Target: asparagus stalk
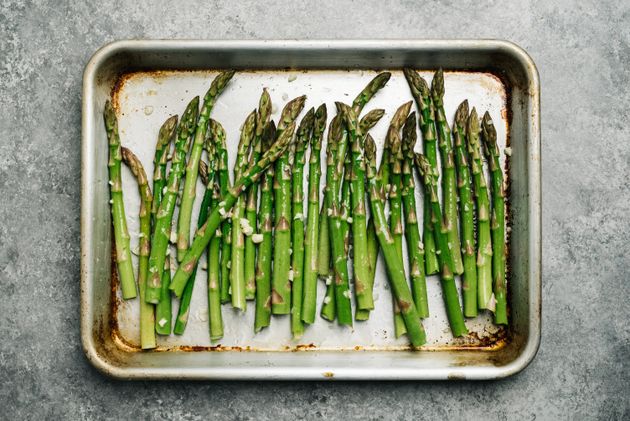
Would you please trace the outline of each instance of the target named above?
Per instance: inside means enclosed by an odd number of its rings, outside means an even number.
[[[208,183],[209,180],[214,180],[214,173],[216,158],[215,144],[213,144],[212,131],[207,131],[204,144],[211,166],[205,166],[207,172],[205,175],[206,182],[204,184],[206,187],[203,197],[198,217],[197,228],[201,226],[207,217],[208,211],[212,200],[213,192],[213,183]],[[196,266],[191,276],[183,291],[180,301],[179,309],[174,328],[174,333],[178,335],[182,335],[188,322],[190,305],[197,272]],[[200,166],[199,171],[201,174],[201,165],[204,161],[200,161]]]
[[[140,224],[139,233],[139,251],[138,280],[140,300],[140,340],[142,349],[151,349],[156,347],[156,342],[154,326],[154,309],[153,305],[145,302],[144,297],[148,272],[148,262],[150,250],[151,212],[153,199],[145,171],[140,161],[129,149],[122,147],[121,149],[122,159],[136,178],[139,190],[140,200],[139,220]]]
[[[210,242],[208,249],[207,258],[208,266],[207,270],[208,276],[208,302],[209,324],[209,332],[211,341],[215,341],[223,337],[223,325],[221,305],[220,286],[220,263],[221,241],[221,229],[218,228]],[[214,134],[210,135],[214,142],[213,148],[207,148],[214,153],[208,153],[213,157],[210,161],[210,167],[208,179],[206,182],[207,188],[212,188],[212,195],[208,209],[212,209],[218,205],[221,199],[217,176],[219,163],[216,154],[217,139]]]
[[[274,194],[275,217],[273,270],[272,287],[272,314],[289,314],[291,307],[291,292],[290,269],[291,257],[289,252],[291,248],[291,184],[292,170],[291,165],[293,148],[288,148],[275,164],[274,185]],[[286,125],[294,121],[303,108],[306,97],[302,96],[287,103],[282,112],[278,125],[277,132],[282,133]]]
[[[184,257],[173,278],[171,285],[171,289],[175,291],[179,290],[186,282],[190,276],[193,268],[211,239],[223,218],[227,217],[228,213],[244,190],[259,179],[263,171],[284,153],[287,147],[292,143],[293,133],[296,127],[292,122],[283,132],[270,149],[268,149],[259,161],[245,171],[226,195],[221,197],[221,202],[212,210],[203,226],[197,230],[190,249]]]
[[[178,262],[181,261],[188,248],[190,239],[191,221],[193,203],[196,195],[196,188],[198,173],[198,166],[206,136],[207,127],[210,114],[218,97],[223,91],[233,76],[235,72],[231,70],[220,73],[212,82],[210,87],[204,97],[204,101],[197,122],[189,159],[186,167],[183,191],[179,213],[178,224],[177,251]]]
[[[220,248],[221,252],[220,259],[220,299],[221,303],[226,303],[230,301],[230,272],[232,244],[231,223],[231,218],[225,218],[221,223],[221,241]],[[220,198],[228,194],[230,187],[228,157],[228,153],[226,145],[226,134],[221,124],[211,119],[209,121],[209,130],[213,131],[213,138],[215,139],[217,151],[218,171],[217,175]]]
[[[465,129],[469,112],[468,101],[466,100],[461,103],[456,112],[453,128],[454,149],[456,161],[460,202],[461,234],[464,272],[462,277],[463,305],[465,317],[476,317],[478,313],[477,308],[477,278],[475,252],[474,225],[474,207],[471,190],[472,181],[468,164],[469,159],[466,149],[466,139]]]
[[[416,115],[413,111],[408,117],[403,128],[403,134],[402,151],[403,155],[402,170],[402,188],[401,193],[403,205],[405,222],[405,235],[409,257],[411,288],[415,304],[420,317],[426,319],[429,315],[427,289],[425,276],[424,247],[419,232],[416,207],[415,192],[415,184],[413,172],[414,162],[414,149],[417,139],[416,128]]]
[[[481,309],[489,309],[492,292],[492,248],[490,228],[490,205],[487,184],[485,178],[481,156],[480,135],[479,119],[475,108],[473,108],[467,122],[467,140],[468,152],[471,158],[470,162],[473,182],[474,193],[477,204],[477,219],[478,223],[477,230],[478,239],[477,246],[477,295],[478,307]]]
[[[317,244],[318,244],[317,257],[317,274],[322,277],[327,277],[330,273],[330,243],[328,233],[328,225],[327,208],[324,200],[320,207],[318,228],[319,227],[318,239]]]
[[[437,145],[434,121],[434,111],[429,88],[425,80],[416,72],[410,69],[404,69],[404,74],[416,103],[419,111],[418,120],[423,139],[424,149],[424,153],[433,168],[434,174],[438,175],[437,162]],[[436,252],[435,241],[431,221],[430,204],[428,196],[425,195],[424,199],[423,222],[423,237],[425,249],[425,264],[426,274],[431,275],[439,272],[439,266]]]
[[[230,279],[232,306],[245,312],[246,308],[245,285],[245,264],[244,255],[245,243],[243,227],[243,222],[249,222],[245,218],[246,196],[239,196],[232,212],[232,251],[230,271]],[[256,119],[256,111],[254,110],[248,115],[242,128],[234,169],[234,179],[237,180],[244,171],[246,167],[248,150],[253,139]]]
[[[461,308],[453,274],[451,270],[453,263],[451,250],[448,246],[449,241],[448,234],[448,228],[444,220],[439,202],[437,188],[437,181],[430,163],[424,155],[416,154],[415,159],[416,166],[423,180],[425,194],[430,197],[432,225],[437,247],[436,252],[441,269],[441,283],[443,295],[449,323],[453,336],[457,337],[466,334],[467,330]]]
[[[155,330],[158,335],[170,335],[172,330],[172,301],[169,289],[171,278],[171,271],[170,248],[166,250],[169,254],[165,260],[161,281],[160,298],[159,303],[155,305]]]
[[[448,229],[448,242],[453,258],[454,267],[453,272],[458,275],[463,273],[463,262],[458,227],[457,192],[455,168],[450,129],[446,118],[443,104],[444,86],[443,72],[440,68],[435,74],[432,83],[431,90],[433,103],[435,107],[435,120],[437,131],[438,145],[440,150],[443,173],[442,184],[444,208],[444,221]]]
[[[156,215],[156,222],[153,228],[151,254],[149,260],[149,280],[147,287],[145,301],[156,304],[160,301],[162,293],[162,277],[170,235],[172,218],[179,190],[179,186],[185,163],[187,151],[186,147],[187,141],[194,128],[197,117],[199,98],[195,97],[188,105],[181,119],[177,132],[177,138],[167,185],[167,190],[163,197]]]
[[[329,321],[333,321],[336,316],[335,287],[333,283],[333,271],[331,267],[332,263],[330,259],[331,246],[329,233],[330,229],[329,225],[328,204],[327,200],[332,193],[330,191],[330,186],[332,179],[332,175],[335,171],[336,143],[333,138],[333,133],[339,130],[339,123],[340,117],[335,116],[329,125],[328,134],[328,140],[326,150],[326,182],[324,190],[324,200],[322,204],[322,212],[320,212],[320,227],[327,230],[323,236],[320,228],[319,244],[326,244],[325,249],[320,246],[318,255],[319,265],[318,273],[325,280],[326,286],[326,291],[320,313],[321,317]],[[324,259],[327,261],[324,266]]]
[[[492,216],[491,225],[493,252],[492,266],[493,278],[493,290],[496,302],[494,317],[496,324],[507,324],[506,282],[505,275],[506,254],[505,251],[505,196],[503,184],[503,174],[500,161],[500,151],[496,139],[496,130],[488,111],[483,115],[482,124],[482,136],[490,168],[492,184],[492,205],[493,209]]]
[[[271,110],[271,100],[267,90],[265,87],[259,101],[259,107],[256,116],[256,122],[255,135],[249,161],[251,165],[259,159],[262,154],[262,138],[264,131],[270,120]],[[245,268],[244,272],[245,282],[245,296],[247,300],[253,300],[256,295],[256,246],[251,235],[245,236]],[[247,191],[246,218],[248,222],[248,226],[255,229],[257,225],[258,183],[251,186]]]
[[[381,185],[376,169],[376,147],[372,138],[368,133],[365,143],[365,158],[367,166],[366,174],[368,179],[371,209],[379,242],[388,270],[390,284],[405,324],[408,335],[413,346],[418,347],[425,343],[426,336],[417,311],[408,285],[405,278],[402,261],[396,249],[393,238],[387,225],[384,208],[384,203]]]
[[[273,224],[272,220],[273,204],[273,193],[272,189],[274,173],[274,168],[271,164],[262,175],[260,184],[261,194],[259,212],[259,230],[262,237],[258,252],[257,268],[256,273],[256,301],[255,324],[255,332],[259,332],[265,327],[269,326],[271,317],[271,279],[273,242],[272,238]],[[274,122],[270,121],[267,125],[264,131],[262,141],[265,152],[271,147],[276,135],[276,127]]]
[[[342,116],[338,114],[330,124],[328,141],[331,154],[327,157],[327,178],[326,201],[328,208],[328,218],[329,236],[331,244],[331,252],[333,267],[333,278],[335,293],[336,316],[340,325],[352,325],[352,315],[347,264],[347,257],[344,246],[344,236],[341,219],[341,202],[338,194],[341,183],[340,178],[343,171],[335,169],[340,165],[334,159],[339,156],[339,143],[345,143],[346,132],[342,128]],[[341,163],[343,169],[344,157]]]
[[[383,155],[380,169],[383,175],[383,180],[390,180],[382,185],[386,192],[385,199],[389,199],[389,205],[390,209],[389,220],[390,228],[398,254],[402,265],[402,203],[399,194],[402,185],[400,160],[402,159],[399,132],[405,121],[412,104],[413,103],[409,102],[401,105],[394,115],[390,124],[386,140],[387,148],[387,153]],[[406,333],[406,327],[398,304],[394,299],[394,317],[395,333],[396,337],[400,337]]]
[[[308,191],[308,202],[306,232],[304,242],[303,289],[302,314],[302,321],[309,324],[314,323],[315,317],[317,294],[318,256],[319,246],[318,242],[320,217],[318,213],[319,205],[319,189],[321,174],[321,158],[320,158],[323,133],[326,127],[327,113],[326,105],[323,104],[315,111],[312,134],[309,140],[311,148],[309,160]]]
[[[312,107],[305,115],[302,120],[298,129],[297,138],[295,145],[295,153],[292,184],[292,213],[293,217],[292,226],[292,270],[291,328],[294,339],[300,338],[304,332],[304,327],[302,319],[303,289],[303,275],[305,251],[304,213],[303,178],[305,159],[305,151],[312,133],[315,115],[315,111]]]
[[[177,125],[177,116],[172,116],[163,124],[159,131],[153,163],[154,164],[153,183],[153,194],[151,212],[151,224],[154,225],[156,221],[156,215],[163,196],[163,191],[166,181],[168,157],[171,142],[175,136]]]
[[[384,110],[378,110],[374,113],[368,113],[360,123],[356,114],[348,105],[337,102],[336,105],[344,120],[350,136],[351,152],[351,165],[348,172],[350,173],[352,221],[353,255],[353,270],[357,308],[361,310],[370,310],[374,308],[372,289],[373,284],[369,279],[370,273],[368,255],[365,197],[365,167],[363,153],[364,134],[379,121],[383,114]]]
[[[136,289],[130,249],[130,237],[128,232],[123,199],[121,172],[121,145],[118,130],[118,121],[111,103],[107,100],[104,110],[104,119],[109,145],[109,160],[108,162],[112,221],[114,229],[114,239],[116,250],[116,259],[122,292],[123,299],[130,299],[136,297]]]

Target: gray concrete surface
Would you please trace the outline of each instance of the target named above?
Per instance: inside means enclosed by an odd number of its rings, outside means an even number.
[[[535,2],[461,1],[424,2],[346,1],[291,2],[282,0],[245,3],[213,1],[151,2],[147,1],[27,2],[0,0],[0,352],[0,419],[35,419],[199,419],[214,415],[226,419],[413,419],[630,419],[629,326],[630,139],[630,3],[617,1],[539,1]],[[86,61],[99,46],[119,38],[506,38],[524,47],[537,63],[542,81],[544,294],[542,347],[535,361],[522,373],[505,381],[474,383],[125,383],[105,379],[84,360],[79,340],[80,136],[81,75]]]

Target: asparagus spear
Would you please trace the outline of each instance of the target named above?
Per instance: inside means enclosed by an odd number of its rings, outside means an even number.
[[[163,196],[163,190],[166,182],[167,166],[170,145],[176,132],[177,124],[177,116],[172,116],[163,124],[159,131],[155,154],[153,162],[154,166],[153,181],[153,193],[151,213],[151,224],[154,225],[156,221],[156,215]]]
[[[292,188],[292,213],[293,217],[292,226],[292,261],[291,265],[292,269],[291,327],[292,333],[295,339],[299,338],[303,335],[304,329],[302,318],[303,288],[303,273],[304,265],[305,245],[303,193],[303,177],[305,161],[305,151],[312,133],[315,115],[315,111],[312,107],[304,116],[297,131],[297,137],[293,171]]]
[[[347,264],[347,257],[344,246],[344,235],[341,220],[341,203],[338,195],[342,170],[337,170],[339,163],[335,161],[339,151],[339,144],[346,142],[343,138],[347,135],[342,128],[342,116],[338,114],[330,124],[328,141],[331,154],[327,157],[327,180],[326,197],[329,233],[333,270],[333,278],[335,293],[336,315],[340,325],[352,325],[352,315]],[[343,170],[345,155],[341,162]]]
[[[289,314],[291,307],[291,292],[290,269],[291,258],[289,252],[291,248],[291,180],[292,175],[291,166],[293,148],[288,148],[280,158],[275,162],[274,187],[275,196],[274,201],[275,211],[274,250],[272,288],[272,314]],[[278,125],[277,136],[285,129],[286,125],[294,121],[303,108],[306,97],[302,96],[287,103],[282,112]]]
[[[350,141],[352,154],[350,171],[352,222],[353,250],[353,269],[357,308],[363,310],[370,310],[374,308],[372,289],[373,284],[369,279],[369,270],[365,200],[365,169],[363,153],[363,145],[365,133],[379,121],[383,114],[383,110],[379,110],[375,113],[368,113],[360,123],[352,108],[337,101],[337,108],[343,117],[350,136]]]
[[[318,254],[319,246],[318,242],[319,230],[319,189],[321,174],[321,158],[320,158],[323,133],[326,127],[327,113],[326,105],[323,104],[315,111],[312,134],[309,140],[311,148],[309,162],[308,189],[308,210],[306,232],[304,242],[304,258],[303,281],[304,286],[302,308],[302,321],[309,324],[314,324],[317,296]]]
[[[238,197],[232,212],[232,251],[230,271],[230,279],[232,307],[245,311],[246,309],[245,286],[245,276],[244,272],[245,268],[244,253],[245,243],[243,227],[243,222],[248,223],[245,217],[246,198],[245,195]],[[255,110],[249,114],[244,123],[241,132],[234,169],[234,179],[237,180],[246,168],[248,151],[254,135],[256,116]]]
[[[448,246],[449,241],[448,236],[448,228],[444,220],[439,202],[437,188],[437,181],[430,163],[424,155],[416,154],[415,159],[416,166],[423,180],[425,193],[430,199],[432,224],[434,228],[433,232],[436,240],[437,250],[436,252],[441,269],[441,285],[448,319],[453,336],[457,337],[468,333],[464,320],[459,301],[457,289],[451,268],[453,264],[451,250]]]
[[[140,198],[140,202],[139,219],[140,223],[139,234],[139,249],[138,280],[140,300],[140,340],[142,349],[151,349],[156,347],[156,341],[154,327],[154,309],[153,305],[145,302],[144,297],[148,272],[148,261],[150,249],[151,216],[150,212],[153,199],[145,171],[140,161],[129,149],[122,147],[121,149],[122,159],[136,178],[139,190]]]
[[[446,118],[443,104],[444,86],[443,72],[440,68],[435,74],[432,83],[431,90],[433,103],[435,107],[435,121],[437,129],[438,146],[440,150],[443,172],[442,184],[444,207],[444,221],[448,229],[448,241],[453,258],[454,267],[453,272],[458,275],[463,273],[463,263],[461,251],[461,245],[459,237],[458,224],[457,196],[455,168],[450,129]]]
[[[219,227],[209,244],[207,256],[208,267],[207,271],[208,275],[208,302],[209,324],[209,332],[211,341],[215,341],[223,337],[223,325],[221,305],[220,286],[220,265],[221,237],[222,233]],[[209,153],[212,157],[210,164],[209,175],[206,182],[207,188],[211,188],[212,192],[209,209],[212,209],[218,205],[221,199],[217,176],[219,163],[217,157],[217,139],[212,132],[211,138],[215,144],[207,149],[215,153]]]
[[[109,145],[109,159],[108,163],[109,171],[109,182],[110,186],[112,223],[114,228],[114,238],[116,250],[116,259],[122,292],[123,299],[130,299],[136,297],[136,289],[130,249],[130,237],[128,232],[123,199],[121,172],[121,147],[118,129],[118,121],[111,103],[107,100],[104,110],[104,119]]]
[[[198,217],[197,228],[201,226],[207,217],[209,207],[212,200],[213,192],[213,188],[212,183],[208,183],[208,179],[214,179],[214,171],[216,159],[216,153],[211,131],[207,131],[204,146],[208,155],[208,158],[211,163],[210,167],[206,166],[206,171],[210,172],[205,175],[206,182],[205,184],[206,188],[203,197]],[[179,309],[174,328],[174,333],[178,335],[183,334],[188,321],[190,305],[197,271],[196,266],[191,276],[183,291],[180,301]],[[201,165],[203,161],[200,161],[200,166],[199,171],[201,174]]]
[[[201,156],[210,114],[215,103],[218,97],[223,91],[233,76],[235,72],[232,70],[220,73],[212,82],[210,87],[204,97],[204,101],[201,110],[199,114],[189,159],[186,167],[183,191],[179,213],[178,224],[177,251],[178,262],[181,261],[188,248],[189,244],[191,225],[192,208],[196,193],[196,188],[198,173],[198,167]]]
[[[330,273],[330,243],[328,233],[328,225],[327,208],[324,199],[320,207],[318,229],[319,229],[317,245],[318,243],[317,258],[317,274],[322,277],[327,277]]]
[[[161,279],[160,298],[159,303],[155,305],[155,330],[158,335],[170,335],[172,330],[172,301],[169,289],[171,278],[171,265],[170,254],[169,254],[165,260]],[[169,247],[166,252],[170,253],[170,246]]]
[[[259,107],[256,116],[256,124],[254,141],[251,149],[250,160],[250,166],[259,159],[262,153],[262,137],[264,133],[265,127],[269,124],[271,111],[271,99],[265,87],[259,101]],[[245,269],[244,273],[245,281],[245,295],[246,299],[251,300],[255,298],[256,294],[256,246],[251,235],[245,237]],[[257,224],[258,184],[251,185],[247,192],[246,218],[248,222],[249,227],[256,228]]]
[[[295,124],[291,123],[283,132],[270,149],[268,149],[259,161],[245,171],[226,195],[221,197],[221,202],[212,210],[203,226],[197,230],[190,249],[184,257],[173,278],[171,285],[171,289],[175,291],[185,284],[192,272],[193,268],[219,226],[221,219],[227,217],[228,213],[235,203],[237,199],[245,189],[258,180],[264,170],[283,154],[286,149],[292,142]]]
[[[481,309],[488,309],[492,294],[492,249],[490,227],[490,206],[487,186],[483,169],[481,155],[479,119],[475,108],[473,108],[467,122],[467,138],[468,152],[471,158],[470,164],[472,173],[474,193],[477,203],[477,217],[478,225],[477,229],[478,237],[476,266],[477,264],[477,295],[478,307]]]
[[[398,193],[402,185],[400,173],[401,169],[399,164],[395,164],[400,160],[400,147],[393,144],[395,140],[400,144],[399,132],[411,107],[412,103],[408,102],[399,107],[392,118],[385,142],[384,152],[379,170],[382,177],[381,187],[385,190],[384,199],[389,202],[390,206],[389,222],[395,244],[397,249],[402,263],[402,222],[401,201]],[[395,333],[396,337],[400,337],[406,333],[406,327],[401,314],[401,310],[394,299],[394,317]],[[398,224],[400,224],[396,230],[392,229]],[[394,175],[394,168],[398,174]]]
[[[320,228],[319,243],[328,245],[324,248],[320,247],[318,256],[319,262],[318,274],[322,276],[326,283],[326,291],[320,313],[321,317],[329,321],[333,321],[336,316],[335,287],[333,283],[333,269],[328,265],[331,265],[330,256],[331,246],[329,233],[330,229],[329,225],[328,204],[327,200],[332,194],[330,190],[330,185],[332,181],[332,175],[335,171],[336,145],[333,135],[338,136],[340,116],[335,116],[329,125],[328,132],[328,140],[326,150],[326,182],[324,190],[324,200],[322,204],[322,212],[320,212],[320,227],[327,229],[323,236]],[[322,265],[325,257],[326,265]]]
[[[418,120],[423,139],[424,149],[424,153],[431,165],[435,174],[438,175],[437,162],[437,149],[435,128],[434,121],[434,111],[429,88],[425,80],[416,72],[410,69],[404,69],[404,74],[417,105],[419,111]],[[435,240],[431,223],[430,204],[428,196],[425,195],[424,199],[423,222],[423,237],[425,249],[425,262],[426,274],[433,274],[438,273],[439,269],[438,260],[436,254]]]
[[[223,338],[223,326],[220,291],[220,260],[221,237],[216,234],[221,233],[220,228],[210,242],[208,250],[208,296],[209,330],[211,342]],[[213,184],[213,197],[211,201],[210,207],[216,207],[220,200],[220,194],[218,184]]]
[[[365,143],[365,157],[367,168],[366,174],[368,178],[371,208],[381,249],[388,269],[390,284],[396,301],[401,312],[412,346],[418,347],[425,343],[426,336],[417,311],[408,285],[405,278],[402,261],[398,253],[386,221],[381,183],[376,170],[376,147],[373,138],[368,134]]]
[[[221,303],[226,303],[230,301],[230,272],[232,244],[231,223],[231,218],[225,218],[221,223],[221,241],[220,248],[221,252],[220,259],[220,299]],[[210,118],[209,123],[209,128],[213,133],[213,138],[215,139],[217,151],[218,171],[217,175],[220,197],[226,196],[229,191],[230,185],[228,159],[228,153],[226,145],[226,134],[221,124]]]
[[[414,148],[417,140],[415,111],[408,116],[403,129],[403,136],[402,151],[403,155],[402,170],[402,188],[401,193],[404,211],[405,223],[405,234],[409,256],[411,287],[415,305],[421,318],[427,318],[429,314],[426,281],[425,276],[424,247],[419,233],[415,197],[415,184],[413,172],[414,162]]]
[[[273,165],[270,165],[263,174],[260,182],[261,194],[259,212],[259,231],[262,236],[262,240],[259,246],[256,275],[256,301],[255,324],[255,332],[259,332],[265,327],[269,326],[271,315],[271,289],[272,251],[273,247],[272,236],[273,224],[272,220],[273,204],[273,193],[272,188],[274,173]],[[267,125],[264,131],[262,140],[263,146],[263,150],[267,151],[272,145],[276,132],[276,127],[274,122],[270,121]]]
[[[147,287],[145,300],[149,303],[157,304],[161,299],[162,279],[170,235],[172,218],[177,198],[181,176],[184,170],[185,160],[187,151],[186,147],[187,141],[194,128],[197,117],[199,98],[195,97],[188,105],[181,119],[177,132],[177,138],[167,185],[167,189],[156,215],[156,221],[153,231],[151,252],[149,262],[149,280]]]
[[[468,165],[468,155],[466,149],[465,129],[469,111],[467,99],[461,103],[456,112],[453,128],[454,149],[456,161],[460,202],[461,234],[464,271],[462,281],[464,315],[468,317],[477,317],[477,278],[475,252],[474,225],[474,206],[471,191],[471,177]]]
[[[491,225],[493,252],[492,266],[493,276],[493,290],[496,302],[494,318],[496,324],[507,324],[506,282],[505,275],[505,196],[503,184],[503,174],[500,161],[500,151],[496,139],[496,130],[488,111],[483,115],[482,124],[482,137],[485,147],[490,169],[492,182],[492,204],[493,208]]]

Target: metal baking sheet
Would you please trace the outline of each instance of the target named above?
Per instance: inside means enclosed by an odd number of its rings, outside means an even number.
[[[536,352],[540,329],[540,188],[537,72],[530,59],[515,45],[497,41],[413,41],[309,42],[287,41],[258,42],[164,41],[124,41],[108,45],[94,55],[84,75],[82,239],[82,339],[88,358],[105,373],[124,378],[292,378],[383,379],[486,378],[501,377],[521,370]],[[445,68],[445,109],[450,119],[459,103],[465,98],[480,111],[489,110],[496,124],[501,149],[509,144],[513,152],[507,163],[510,246],[508,282],[511,323],[507,329],[494,327],[488,313],[466,321],[471,334],[464,338],[453,338],[448,328],[437,277],[427,277],[431,317],[423,321],[429,339],[422,352],[408,352],[407,338],[394,339],[391,296],[381,261],[378,268],[375,288],[376,308],[367,322],[356,322],[352,330],[318,319],[298,342],[291,339],[288,316],[272,318],[272,327],[253,335],[253,301],[247,313],[234,312],[229,305],[223,307],[225,334],[222,340],[212,344],[208,337],[205,271],[199,271],[192,302],[189,324],[183,336],[158,337],[159,349],[149,352],[139,351],[138,301],[122,301],[112,280],[106,159],[107,151],[100,113],[105,100],[112,95],[119,118],[122,144],[133,150],[150,169],[158,127],[169,115],[180,114],[191,96],[202,95],[219,69],[236,67],[239,71],[220,98],[211,115],[227,128],[230,159],[234,160],[239,128],[248,112],[256,107],[261,88],[268,87],[275,105],[272,118],[277,117],[284,103],[297,95],[307,94],[307,108],[326,102],[331,115],[336,100],[349,102],[379,70],[392,71],[392,79],[365,109],[384,108],[387,114],[371,132],[380,147],[391,115],[400,104],[412,99],[401,71],[402,66],[417,68],[428,81],[437,67]],[[123,172],[125,203],[134,247],[139,202],[131,173]],[[319,286],[320,302],[324,291],[323,281]],[[419,206],[423,202],[417,188]]]

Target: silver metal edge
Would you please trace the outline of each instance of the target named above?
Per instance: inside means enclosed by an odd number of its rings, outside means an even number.
[[[541,237],[542,233],[541,210],[540,107],[540,85],[538,71],[531,57],[519,46],[509,41],[483,40],[313,40],[309,41],[287,40],[129,40],[115,41],[100,48],[87,63],[83,77],[82,122],[81,276],[81,337],[84,353],[92,365],[106,375],[120,379],[260,380],[432,380],[459,379],[482,380],[504,378],[522,371],[534,358],[540,345],[541,329]],[[529,307],[529,335],[522,353],[509,364],[499,367],[462,367],[455,370],[433,369],[372,369],[369,374],[352,368],[334,369],[334,377],[324,378],[325,368],[285,368],[281,367],[237,368],[233,367],[182,369],[153,367],[150,371],[141,368],[119,367],[106,360],[97,352],[92,333],[92,288],[93,276],[92,253],[88,245],[92,235],[90,202],[92,197],[89,187],[93,179],[89,170],[92,165],[89,137],[94,126],[92,93],[95,69],[110,56],[121,50],[139,50],[158,47],[163,50],[174,50],[184,47],[201,50],[209,48],[226,49],[246,46],[267,49],[298,47],[302,49],[337,48],[371,49],[377,47],[393,46],[417,49],[436,48],[447,50],[485,48],[498,48],[511,55],[525,67],[528,78],[530,94],[528,104],[531,120],[528,130],[529,152],[528,165],[529,187],[529,284],[530,288]]]

